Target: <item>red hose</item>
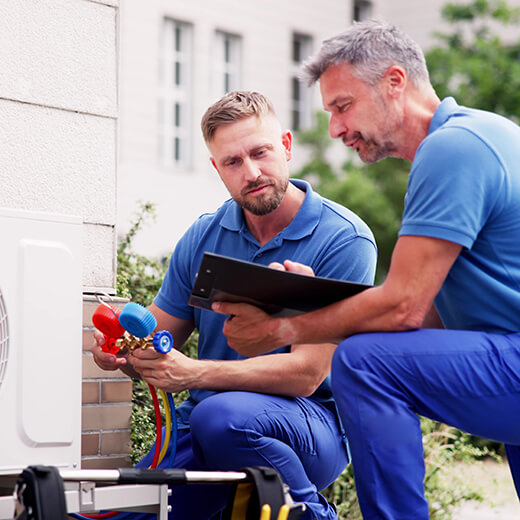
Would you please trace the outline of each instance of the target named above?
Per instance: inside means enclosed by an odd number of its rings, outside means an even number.
[[[109,512],[96,514],[92,514],[84,515],[90,519],[108,519],[121,514],[121,512],[117,511],[111,511]]]
[[[155,447],[153,460],[150,468],[156,468],[158,462],[159,456],[161,450],[162,436],[162,426],[161,413],[158,400],[157,393],[155,389],[152,385],[148,384],[152,397],[153,402],[156,421],[156,430],[157,430]]]

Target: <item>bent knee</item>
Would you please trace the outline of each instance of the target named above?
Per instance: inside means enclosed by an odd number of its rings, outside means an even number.
[[[243,420],[243,415],[240,404],[241,400],[240,396],[241,392],[223,392],[209,397],[200,402],[193,410],[190,417],[190,426],[193,437],[199,440],[206,438],[214,440],[219,439],[228,438],[231,432],[235,431]]]
[[[357,334],[346,339],[339,344],[334,354],[332,362],[332,372],[342,370],[346,367],[351,367],[356,366],[364,359],[373,353],[373,347],[378,348],[379,342],[377,339],[378,333],[365,333],[363,334]]]

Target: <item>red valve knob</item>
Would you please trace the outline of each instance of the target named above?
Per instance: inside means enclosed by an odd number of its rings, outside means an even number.
[[[95,327],[106,336],[109,338],[119,338],[124,334],[125,330],[120,323],[118,318],[122,310],[107,304],[99,304],[92,317],[92,321]]]
[[[120,352],[121,349],[116,345],[117,338],[111,338],[105,335],[104,334],[105,343],[100,347],[103,351],[114,355]]]

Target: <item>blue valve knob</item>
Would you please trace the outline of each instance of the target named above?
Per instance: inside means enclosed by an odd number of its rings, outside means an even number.
[[[151,312],[141,305],[133,302],[130,302],[125,305],[119,317],[120,324],[131,334],[139,338],[144,338],[152,333],[152,332],[157,326],[157,321]]]
[[[169,352],[173,347],[174,341],[172,336],[170,332],[165,330],[156,332],[153,338],[153,347],[157,352],[165,354]]]

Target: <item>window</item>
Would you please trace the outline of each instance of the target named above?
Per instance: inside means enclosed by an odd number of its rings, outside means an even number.
[[[192,26],[169,18],[164,18],[161,34],[160,48],[159,79],[158,119],[159,133],[159,148],[158,152],[161,164],[167,167],[175,166],[187,170],[191,165],[191,129],[190,125],[191,105],[191,72],[192,50]]]
[[[216,30],[215,37],[214,75],[215,81],[215,93],[216,97],[221,97],[227,92],[240,89],[241,85],[241,49],[242,41],[240,36]]]
[[[353,21],[359,21],[366,20],[371,18],[373,6],[371,0],[354,0],[353,7]]]
[[[312,39],[308,36],[294,33],[292,41],[292,63],[291,86],[291,127],[294,131],[311,126],[311,90],[304,84],[302,84],[298,77],[299,72],[302,62],[311,54],[312,48]]]

